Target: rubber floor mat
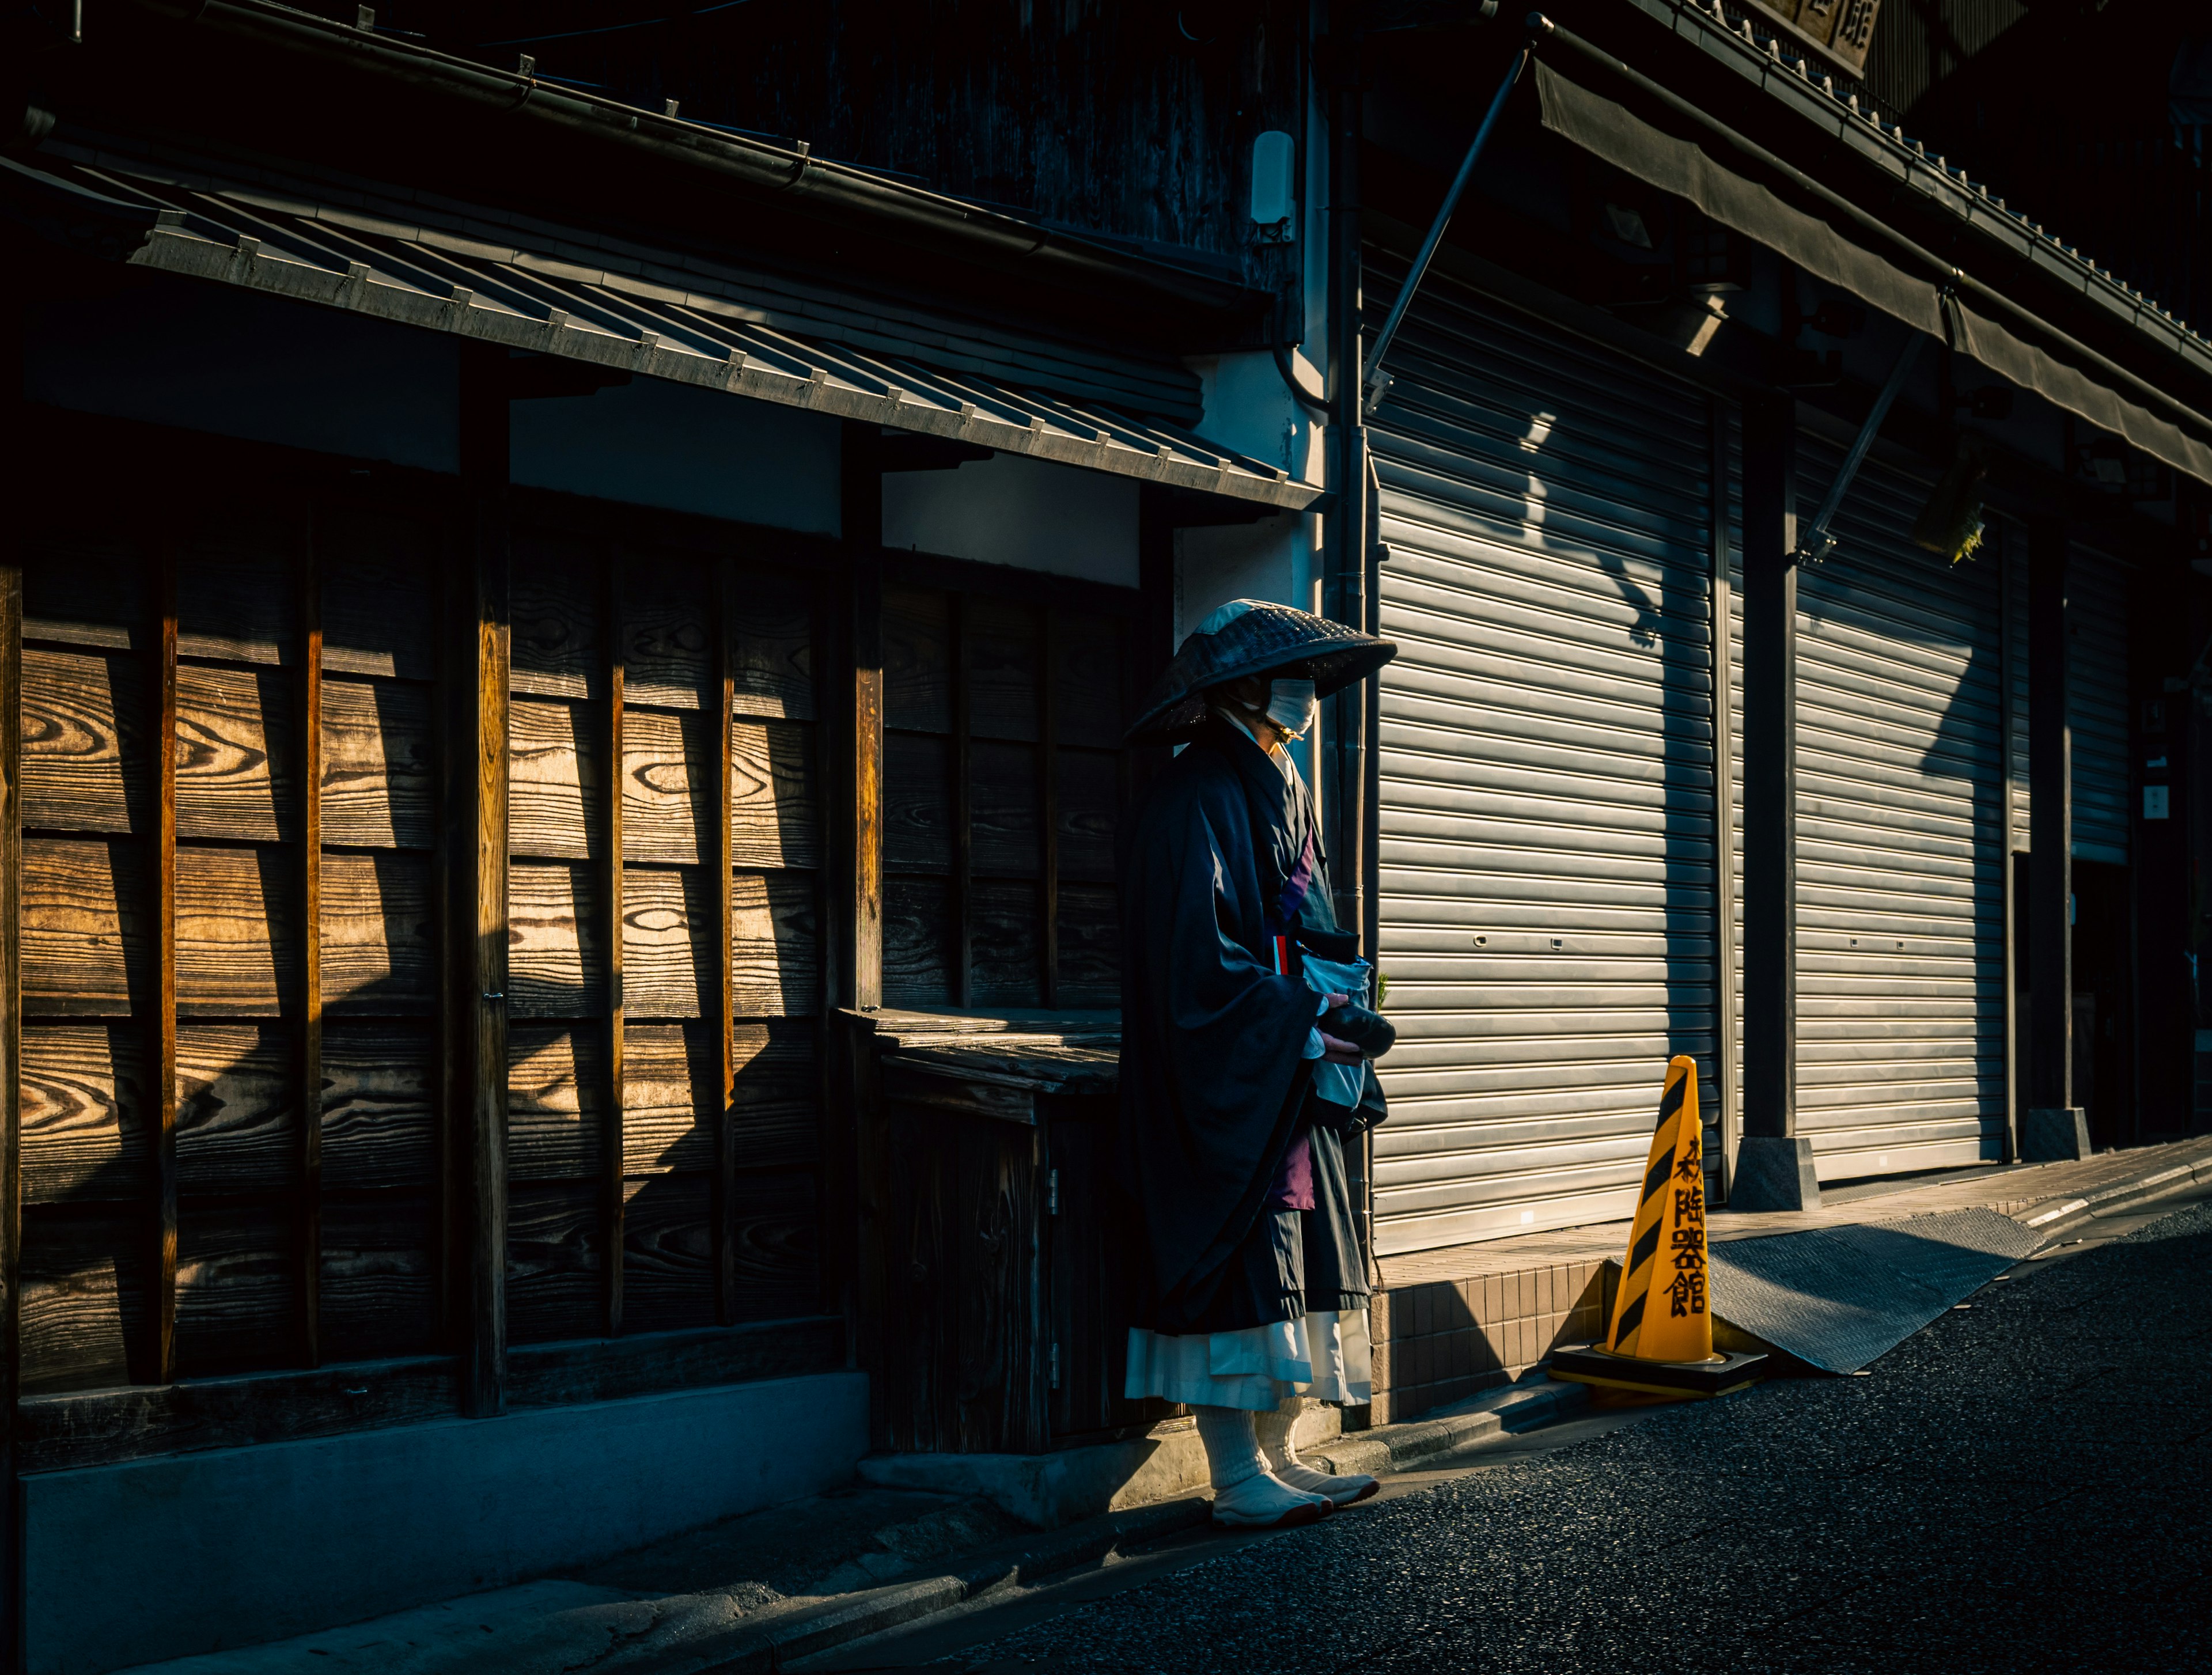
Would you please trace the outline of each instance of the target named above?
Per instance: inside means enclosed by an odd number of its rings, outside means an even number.
[[[2011,1218],[1983,1207],[1892,1221],[1717,1242],[1709,1248],[1714,1316],[1818,1369],[1838,1374],[1857,1371],[2038,1247],[2039,1236]]]

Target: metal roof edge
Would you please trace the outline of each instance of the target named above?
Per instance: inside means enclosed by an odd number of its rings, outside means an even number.
[[[1780,35],[1761,36],[1747,21],[1740,29],[1729,25],[1720,0],[1621,0],[1626,5],[1764,92],[1797,118],[1929,204],[1956,219],[1990,253],[2035,270],[2045,281],[2076,294],[2106,316],[2108,324],[2133,331],[2153,349],[2212,381],[2212,342],[2059,239],[1970,179],[1964,172],[1863,109],[1828,70],[1789,52]]]
[[[980,265],[1046,266],[1072,279],[1138,288],[1163,304],[1216,316],[1242,317],[1266,304],[1265,292],[914,185],[857,166],[814,157],[803,143],[795,150],[538,79],[520,70],[506,71],[265,0],[131,0],[138,9],[191,27],[216,29],[283,48],[330,56],[371,74],[398,77],[459,100],[538,121],[666,161],[709,168],[742,189],[788,202],[811,203],[824,218],[873,222],[948,246]]]

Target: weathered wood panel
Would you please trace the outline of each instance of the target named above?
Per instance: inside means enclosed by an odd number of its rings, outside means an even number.
[[[738,1174],[731,1190],[736,1310],[738,1319],[751,1320],[798,1314],[815,1306],[820,1291],[818,1186],[811,1174],[789,1173],[759,1174]]]
[[[433,858],[423,854],[331,853],[323,856],[321,875],[321,974],[325,1009],[333,1013],[424,1016],[434,1010],[439,990]]]
[[[274,849],[179,846],[176,861],[178,1010],[180,1017],[291,1016],[300,1005],[298,974],[305,954],[298,935],[297,859]]]
[[[241,1375],[185,1383],[48,1394],[26,1405],[21,1414],[23,1469],[40,1471],[94,1466],[183,1451],[278,1442],[452,1417],[457,1387],[451,1357],[424,1357],[372,1365]]]
[[[626,1035],[625,1174],[634,1178],[656,1174],[710,1171],[714,1164],[714,1116],[718,1105],[714,1039],[706,1025],[632,1024]],[[812,1019],[776,1019],[742,1023],[736,1027],[732,1103],[734,1166],[750,1170],[805,1168],[819,1162],[819,1078]]]
[[[175,1353],[177,1376],[188,1378],[296,1364],[300,1351],[296,1327],[301,1280],[290,1211],[276,1207],[226,1205],[218,1210],[197,1210],[187,1202],[180,1214],[176,1287]]]
[[[973,932],[969,990],[971,1005],[1033,1007],[1042,1004],[1042,919],[1039,885],[1030,882],[979,880],[971,888],[970,913]]]
[[[735,1031],[732,1089],[733,1149],[737,1167],[754,1170],[809,1168],[821,1161],[821,1136],[818,1027],[812,1019],[790,1018],[740,1024]]]
[[[517,1024],[511,1030],[508,1086],[508,1177],[514,1181],[591,1180],[603,1174],[606,1150],[606,1114],[610,1074],[605,1028],[586,1023],[571,1028]]]
[[[101,509],[77,504],[62,522],[37,524],[29,532],[24,576],[24,636],[27,640],[125,651],[147,651],[152,647],[148,564],[130,537],[104,525]],[[109,516],[120,514],[120,507],[108,509]]]
[[[603,706],[592,704],[542,703],[516,701],[510,709],[510,853],[551,858],[599,859],[605,850],[608,726]]]
[[[813,730],[787,723],[733,723],[732,749],[732,856],[735,866],[769,869],[818,867],[823,859],[823,811],[813,758]]]
[[[76,1389],[129,1382],[151,1375],[149,1320],[152,1301],[152,1237],[143,1216],[85,1215],[65,1210],[44,1210],[26,1214],[21,1273],[21,1380],[25,1391]]]
[[[319,1309],[323,1356],[329,1361],[355,1361],[421,1353],[433,1346],[435,1333],[434,1230],[428,1198],[384,1193],[363,1199],[330,1199],[322,1209]]]
[[[416,1356],[321,1369],[248,1375],[160,1387],[130,1387],[39,1396],[22,1408],[21,1468],[31,1472],[93,1466],[187,1450],[266,1444],[449,1417],[456,1402],[455,1362],[447,1356]],[[843,1363],[844,1322],[819,1315],[610,1340],[594,1338],[527,1347],[512,1356],[509,1399],[517,1407],[617,1399],[635,1395],[832,1370]]]
[[[1112,750],[1119,749],[1126,724],[1124,624],[1118,619],[1086,614],[1057,613],[1054,682],[1055,732],[1060,744]]]
[[[1039,1343],[1046,1326],[1040,1225],[1045,1202],[1036,1130],[971,1120],[956,1120],[956,1228],[959,1229],[958,1354],[951,1393],[957,1447],[964,1452],[1039,1452],[1046,1446],[1048,1394],[1046,1361]]]
[[[883,926],[883,989],[885,1006],[951,1004],[951,978],[950,939],[951,908],[949,881],[941,878],[891,877],[884,882]]]
[[[514,862],[510,865],[508,889],[508,1010],[513,1017],[598,1017],[605,1012],[605,916],[598,869],[590,865]]]
[[[23,651],[21,734],[23,822],[26,828],[87,832],[143,833],[151,828],[155,787],[145,737],[149,700],[142,663],[125,656],[48,651],[29,646]]]
[[[436,675],[432,622],[436,570],[446,552],[446,532],[431,519],[384,507],[330,507],[321,521],[320,607],[325,670],[355,675],[428,681]]]
[[[705,1174],[659,1174],[624,1183],[624,1299],[626,1327],[637,1331],[668,1330],[712,1324],[714,1315],[714,1248],[711,1179]]]
[[[1062,880],[1110,883],[1115,877],[1115,839],[1119,792],[1119,760],[1113,755],[1083,750],[1063,750],[1056,753],[1058,871]]]
[[[323,683],[320,786],[323,841],[326,845],[427,849],[434,842],[435,767],[429,690],[395,681],[329,679]]]
[[[970,748],[969,762],[970,866],[977,877],[1035,877],[1042,866],[1041,821],[1042,789],[1038,753],[1033,746],[977,742]],[[975,925],[973,935],[981,937],[981,925]]]
[[[975,594],[968,598],[963,636],[971,732],[975,737],[1035,742],[1040,737],[1041,661],[1041,616],[1036,608]]]
[[[882,647],[885,701],[884,725],[891,729],[947,734],[952,729],[952,616],[950,598],[943,593],[886,586],[882,592]]]
[[[813,584],[789,573],[738,571],[732,574],[730,653],[733,713],[748,717],[804,721],[816,719]]]
[[[1070,1007],[1111,1007],[1120,1005],[1119,963],[1119,910],[1115,889],[1087,885],[1062,884],[1059,905],[1060,947],[1059,1003]]]
[[[152,1004],[155,972],[155,901],[147,849],[127,841],[28,839],[23,843],[21,960],[27,1014],[142,1016]]]
[[[289,1025],[246,1023],[233,1025],[182,1025],[178,1031],[178,1103],[176,1143],[179,1188],[188,1206],[199,1195],[240,1192],[280,1193],[300,1186],[301,1115],[296,1068],[296,1031]]]
[[[714,675],[715,630],[708,565],[700,561],[659,551],[622,554],[617,559],[623,607],[619,646],[623,665],[626,704],[696,710],[709,707]]]
[[[324,1089],[321,1103],[323,1181],[334,1193],[388,1188],[428,1189],[438,1174],[434,1041],[426,1024],[335,1019],[325,1024],[322,1059]]]
[[[293,664],[301,654],[296,642],[291,567],[302,547],[307,525],[302,508],[258,497],[222,507],[206,516],[189,537],[179,560],[177,576],[178,650],[179,656],[276,665]]]
[[[698,1017],[708,1016],[719,991],[719,956],[714,943],[719,913],[711,877],[702,870],[629,867],[623,873],[623,979],[626,1015],[634,1018]],[[775,945],[780,969],[785,944],[801,927],[811,933],[811,919],[803,927],[784,925]],[[741,914],[739,936],[745,932]]]
[[[518,1183],[509,1191],[507,1284],[508,1334],[511,1343],[544,1342],[600,1334],[604,1326],[604,1218],[599,1183],[592,1182]]]
[[[683,715],[626,707],[624,711],[623,795],[623,851],[626,860],[694,865],[714,857],[716,786],[710,716]]]
[[[566,698],[603,698],[608,689],[609,655],[603,624],[601,567],[590,543],[539,529],[518,528],[514,531],[511,596],[513,690],[519,693]]]
[[[176,751],[177,831],[180,839],[207,838],[291,843],[300,841],[301,805],[290,680],[283,671],[179,665]]]
[[[744,1017],[812,1016],[821,1006],[820,928],[815,880],[805,874],[740,873],[732,879],[732,990],[735,1012]]]
[[[22,1194],[26,1204],[122,1200],[143,1205],[153,1186],[152,1139],[147,1108],[145,1031],[135,1023],[27,1023],[22,1033],[21,1144]]]
[[[709,1022],[686,1023],[629,1023],[625,1032],[624,1176],[711,1170],[714,1162],[714,1122],[719,1105],[719,1032]]]
[[[884,799],[883,819],[884,866],[887,872],[950,872],[953,863],[955,816],[951,745],[945,738],[889,732],[884,737]]]

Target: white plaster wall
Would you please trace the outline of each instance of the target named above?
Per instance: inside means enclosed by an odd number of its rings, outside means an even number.
[[[884,545],[1133,587],[1138,585],[1139,485],[1135,480],[1001,453],[951,470],[888,473],[884,478]]]
[[[515,484],[836,537],[840,531],[840,424],[836,418],[659,379],[641,378],[588,396],[522,400],[511,403],[511,478]]]
[[[448,472],[457,470],[458,344],[448,337],[210,283],[159,275],[114,294],[35,304],[27,322],[25,393],[29,400],[77,410]]]

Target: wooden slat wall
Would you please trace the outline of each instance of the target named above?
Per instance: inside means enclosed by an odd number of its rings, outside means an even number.
[[[25,1354],[27,1387],[57,1389],[422,1351],[433,1344],[428,1021],[436,988],[429,907],[429,582],[434,525],[243,490],[157,529],[102,524],[82,506],[31,535],[23,642],[25,1043]]]
[[[1125,622],[1116,617],[955,590],[886,585],[881,615],[884,670],[884,997],[885,1005],[1000,1007],[1112,1006],[1119,1001],[1113,839],[1121,788]]]
[[[765,1318],[814,1306],[819,1155],[817,1022],[822,1009],[818,887],[823,842],[813,669],[816,606],[811,581],[696,552],[607,540],[527,524],[516,531],[512,725],[509,1336],[517,1344]]]

